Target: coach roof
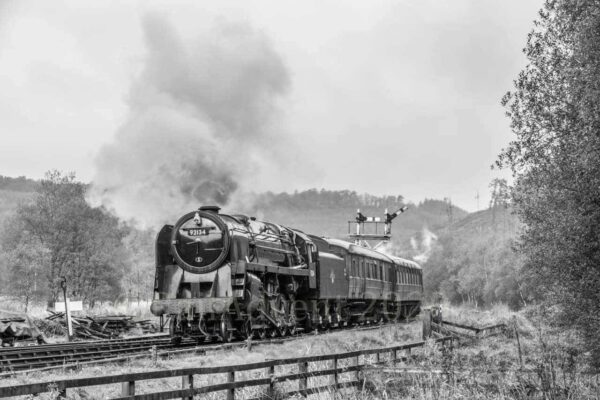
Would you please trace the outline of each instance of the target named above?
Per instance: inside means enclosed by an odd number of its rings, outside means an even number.
[[[415,269],[421,269],[421,267],[415,262],[398,257],[388,255],[376,250],[371,249],[342,240],[329,238],[323,238],[330,246],[342,248],[350,253],[380,260],[380,261],[389,262],[402,266]]]

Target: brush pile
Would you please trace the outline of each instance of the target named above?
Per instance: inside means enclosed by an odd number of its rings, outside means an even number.
[[[74,337],[85,339],[110,339],[119,337],[131,333],[140,334],[153,333],[157,332],[157,326],[150,320],[137,321],[133,320],[134,316],[100,316],[94,317],[86,316],[82,317],[76,316],[71,316]],[[59,313],[51,312],[51,315],[45,319],[43,325],[51,331],[56,332],[57,324],[60,329],[62,334],[67,334],[67,325],[66,318],[64,313]]]

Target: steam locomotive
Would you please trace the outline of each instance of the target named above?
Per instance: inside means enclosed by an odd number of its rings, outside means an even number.
[[[237,337],[242,338],[254,337],[259,338],[292,335],[299,331],[309,331],[406,318],[419,312],[423,293],[421,268],[414,262],[385,254],[366,247],[341,240],[319,237],[273,223],[257,221],[254,217],[222,214],[217,206],[204,206],[183,216],[173,225],[165,225],[156,236],[156,266],[154,296],[151,308],[152,314],[169,318],[169,331],[174,341],[180,341],[182,337],[194,337],[198,339],[230,341]]]

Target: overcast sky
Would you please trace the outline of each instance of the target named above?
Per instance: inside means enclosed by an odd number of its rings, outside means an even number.
[[[509,174],[489,170],[501,148],[512,138],[500,99],[526,62],[521,50],[543,0],[484,1],[480,0],[427,1],[178,1],[0,1],[0,175],[38,177],[51,168],[76,172],[80,180],[91,181],[96,174],[98,149],[113,142],[129,111],[128,100],[133,80],[141,73],[147,51],[142,20],[149,13],[163,15],[183,38],[201,35],[204,27],[217,21],[242,22],[262,32],[283,61],[290,79],[277,124],[291,145],[278,149],[303,158],[292,169],[262,168],[253,184],[256,190],[290,191],[309,188],[348,189],[376,194],[401,194],[410,200],[450,197],[454,203],[473,212],[477,207],[475,193],[481,192],[481,207],[488,202],[488,183],[495,177]]]

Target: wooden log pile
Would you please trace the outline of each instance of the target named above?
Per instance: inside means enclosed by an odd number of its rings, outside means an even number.
[[[83,339],[109,339],[116,338],[128,333],[136,331],[137,334],[153,333],[157,331],[156,325],[151,320],[135,321],[133,316],[100,316],[94,317],[86,316],[82,317],[76,316],[71,317],[74,336]],[[64,313],[51,312],[50,316],[46,318],[49,321],[57,322],[62,326],[65,333],[67,332],[67,325],[66,318]]]

